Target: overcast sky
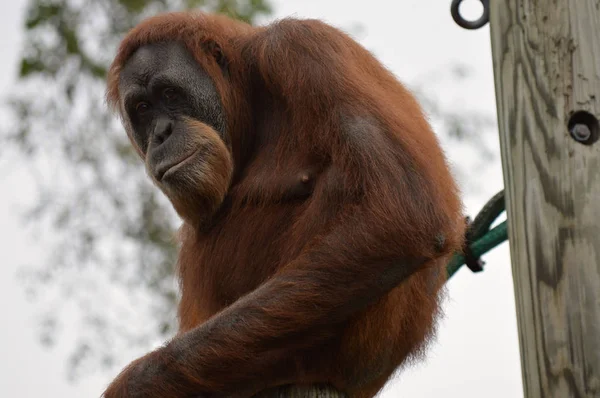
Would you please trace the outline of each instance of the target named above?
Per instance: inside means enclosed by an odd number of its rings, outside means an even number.
[[[473,275],[466,269],[461,270],[449,283],[449,298],[445,305],[445,318],[440,327],[437,341],[430,350],[426,361],[402,372],[388,386],[380,397],[500,397],[523,397],[521,379],[514,299],[507,243],[485,257],[487,264],[485,272]],[[336,0],[275,0],[275,18],[290,16],[318,18],[354,33],[356,38],[371,51],[404,82],[410,83],[457,63],[466,63],[474,74],[466,85],[442,87],[436,95],[446,103],[457,103],[495,115],[495,103],[488,27],[475,31],[465,31],[454,24],[449,13],[449,1],[415,0],[374,0],[364,1]],[[98,397],[111,375],[100,374],[81,379],[77,384],[68,384],[66,377],[65,364],[68,339],[54,349],[46,349],[39,344],[35,329],[35,302],[28,301],[16,277],[20,265],[29,262],[43,263],[44,250],[36,245],[36,238],[24,231],[19,215],[33,199],[33,189],[16,157],[0,156],[0,312],[2,316],[0,331],[0,397],[56,397],[67,398]],[[0,16],[0,94],[10,88],[16,75],[25,0],[17,1],[3,1]],[[499,155],[495,156],[490,167],[484,170],[473,170],[471,178],[481,188],[476,194],[468,192],[465,198],[468,212],[473,215],[489,197],[503,187]],[[449,159],[456,164],[466,161],[460,154],[449,151]],[[495,135],[490,137],[497,155],[497,139]],[[471,15],[475,15],[478,7],[473,7]]]

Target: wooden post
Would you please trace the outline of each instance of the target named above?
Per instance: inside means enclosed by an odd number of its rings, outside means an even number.
[[[600,115],[600,0],[492,0],[490,14],[492,50],[508,219],[510,244],[515,291],[525,398],[600,397],[600,145],[597,119]]]

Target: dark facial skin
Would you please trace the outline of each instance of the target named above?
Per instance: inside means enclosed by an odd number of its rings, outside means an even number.
[[[225,141],[225,120],[220,98],[210,77],[198,65],[184,46],[178,43],[159,43],[141,47],[128,61],[121,75],[121,84],[125,109],[132,123],[135,143],[149,159],[150,172],[159,181],[167,169],[190,155],[186,150],[187,145],[186,128],[184,121],[186,117],[200,121],[214,128]]]
[[[144,46],[138,49],[127,62],[121,74],[119,84],[124,112],[130,123],[129,137],[139,150],[146,164],[147,171],[155,182],[171,200],[182,217],[189,219],[193,215],[211,213],[223,198],[229,181],[231,168],[225,117],[220,97],[212,80],[182,44],[171,42],[163,42]]]

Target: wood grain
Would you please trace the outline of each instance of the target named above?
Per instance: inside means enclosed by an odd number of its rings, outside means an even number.
[[[583,110],[600,118],[600,0],[491,0],[491,34],[500,138],[509,223],[509,234],[517,310],[525,397],[600,397],[600,141],[589,146],[576,142],[569,134],[567,123],[573,112]]]

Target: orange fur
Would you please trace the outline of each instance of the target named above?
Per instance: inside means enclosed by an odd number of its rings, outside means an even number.
[[[216,396],[249,396],[261,390],[288,383],[329,383],[353,397],[366,398],[375,395],[399,366],[420,353],[431,336],[438,313],[447,260],[461,246],[464,226],[458,191],[440,147],[416,100],[370,53],[344,33],[319,21],[286,19],[260,29],[216,15],[177,13],[154,17],[142,23],[126,36],[109,73],[108,102],[119,108],[118,73],[134,51],[145,44],[161,41],[181,41],[194,55],[196,60],[213,78],[226,108],[234,171],[229,189],[209,229],[200,229],[186,221],[180,232],[182,247],[178,263],[183,297],[179,307],[180,333],[169,344],[129,366],[105,393],[107,398],[147,396],[159,397]],[[225,77],[205,49],[206,42],[217,42],[228,62],[228,73]]]

